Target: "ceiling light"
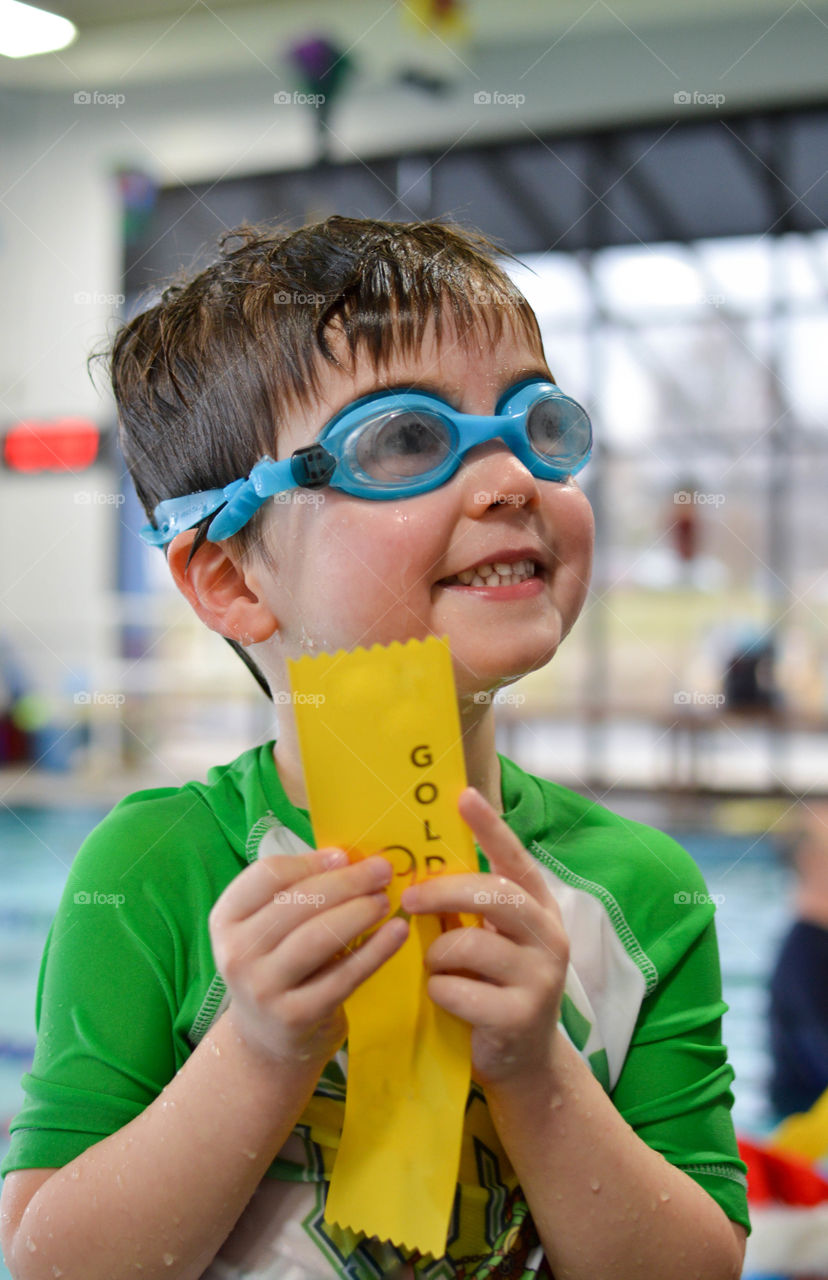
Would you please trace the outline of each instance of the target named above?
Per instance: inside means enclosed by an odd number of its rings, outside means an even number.
[[[77,29],[72,22],[58,15],[15,0],[0,0],[0,54],[13,58],[21,58],[62,49],[72,42],[77,34]]]

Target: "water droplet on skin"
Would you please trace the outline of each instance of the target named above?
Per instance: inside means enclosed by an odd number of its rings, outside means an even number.
[[[671,1195],[665,1191],[661,1191],[659,1199],[663,1202],[669,1202],[671,1199]]]
[[[563,1098],[558,1095],[554,1095],[550,1100],[549,1105],[550,1109],[559,1109],[563,1104]]]
[[[601,1184],[597,1178],[593,1178],[590,1182],[590,1187],[593,1192],[597,1192],[600,1190]]]
[[[216,1043],[211,1041],[211,1050],[215,1056],[221,1056],[221,1052],[220,1048]]]
[[[300,645],[303,651],[309,654],[313,654],[318,647],[318,642],[314,640],[303,625],[301,630],[300,639]]]
[[[26,1243],[26,1247],[28,1251],[32,1253],[36,1252],[37,1248],[36,1244],[33,1241],[30,1236],[27,1236]]]
[[[243,1149],[243,1154],[245,1154],[248,1159],[252,1160],[256,1158],[258,1153],[254,1150]]]
[[[165,1266],[170,1267],[175,1261],[175,1256],[169,1253],[164,1253],[162,1256],[162,1260]]]
[[[56,1278],[61,1276],[64,1274],[61,1268],[60,1269],[57,1265],[53,1265],[52,1270],[52,1275]]]
[[[76,1168],[72,1168],[70,1171],[70,1178],[73,1180],[78,1180],[80,1176],[80,1171]]]

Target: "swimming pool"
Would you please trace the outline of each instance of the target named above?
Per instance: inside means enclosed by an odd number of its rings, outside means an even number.
[[[731,1007],[725,1019],[725,1038],[736,1074],[734,1115],[737,1131],[762,1132],[770,1125],[763,1092],[768,1062],[765,1044],[765,982],[779,941],[788,923],[789,872],[777,861],[774,842],[768,837],[680,831],[671,832],[699,863],[711,894],[718,895],[717,920],[725,998]],[[7,1123],[21,1104],[20,1077],[29,1067],[34,1041],[34,998],[42,947],[74,855],[87,833],[102,819],[105,811],[89,809],[59,810],[21,807],[0,809],[0,988],[4,995],[0,1019],[0,1160],[7,1149]],[[7,1280],[8,1273],[0,1260],[0,1280]]]

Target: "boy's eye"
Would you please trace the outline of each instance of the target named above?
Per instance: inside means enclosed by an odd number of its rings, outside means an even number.
[[[450,448],[451,440],[449,428],[440,418],[424,412],[404,411],[386,415],[364,428],[359,436],[356,452],[358,464],[366,474],[377,480],[390,481],[426,473],[443,462]]]
[[[589,421],[584,411],[573,402],[561,401],[551,398],[542,399],[530,409],[527,422],[527,434],[534,449],[546,458],[567,461],[581,456],[583,448],[589,437]]]

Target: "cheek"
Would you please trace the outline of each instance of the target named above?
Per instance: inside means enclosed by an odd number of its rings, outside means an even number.
[[[555,496],[554,509],[551,516],[551,527],[558,532],[556,552],[559,565],[571,580],[571,588],[579,595],[579,607],[586,595],[591,571],[594,540],[594,520],[591,506],[583,492],[575,484],[562,488]]]
[[[365,502],[355,509],[353,503],[331,512],[316,540],[316,547],[320,561],[336,567],[339,572],[348,576],[359,574],[371,582],[373,589],[383,584],[404,581],[412,556],[411,546],[412,536],[409,515],[398,504]]]
[[[336,494],[324,510],[312,513],[319,518],[315,527],[306,530],[306,536],[298,540],[301,547],[299,567],[294,577],[306,607],[312,609],[317,617],[330,617],[332,606],[341,617],[360,618],[367,623],[374,622],[405,601],[414,605],[416,593],[428,590],[427,568],[437,556],[439,538],[433,521],[418,520],[410,504],[360,501]]]

